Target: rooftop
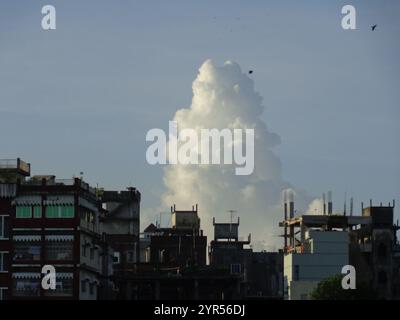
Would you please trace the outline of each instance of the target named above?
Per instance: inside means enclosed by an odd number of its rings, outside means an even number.
[[[333,215],[303,215],[288,219],[284,221],[279,224],[281,227],[294,225],[295,226],[300,226],[301,224],[305,225],[309,227],[319,227],[323,225],[328,225],[332,227],[340,227],[354,225],[366,225],[371,223],[371,218],[364,216],[355,216]]]
[[[18,171],[18,173],[28,176],[30,175],[30,164],[18,158],[15,159],[0,159],[0,170],[14,171]]]

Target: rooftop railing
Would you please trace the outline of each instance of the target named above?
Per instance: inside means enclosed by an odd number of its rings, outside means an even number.
[[[54,180],[54,184],[59,185],[73,186],[75,183],[75,179],[71,178],[72,179],[56,179]]]
[[[33,178],[35,179],[30,179],[22,182],[22,184],[26,185],[37,186],[42,186],[43,184],[43,179],[44,181],[44,185],[51,186],[73,186],[77,183],[81,188],[85,190],[91,194],[96,195],[96,189],[90,186],[89,184],[78,178],[62,179],[48,179],[42,178],[44,179]]]
[[[0,159],[0,169],[17,169],[29,174],[30,172],[30,164],[27,163],[19,158],[15,159]]]
[[[18,167],[18,159],[0,159],[0,169],[17,169]]]

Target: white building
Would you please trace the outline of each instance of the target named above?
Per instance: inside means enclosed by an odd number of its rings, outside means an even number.
[[[347,231],[323,231],[310,229],[303,232],[304,239],[301,246],[296,246],[296,249],[284,255],[284,271],[285,299],[294,300],[304,300],[309,299],[309,295],[321,280],[341,273],[342,267],[349,264],[349,240]]]

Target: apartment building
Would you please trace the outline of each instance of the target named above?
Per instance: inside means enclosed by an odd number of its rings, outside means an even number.
[[[111,299],[115,298],[121,300],[131,299],[132,295],[132,288],[126,280],[126,274],[134,270],[140,258],[140,247],[139,242],[140,232],[139,228],[140,224],[140,205],[141,195],[139,191],[133,187],[129,187],[126,191],[105,191],[101,190],[98,194],[102,205],[103,210],[100,219],[105,242],[109,252],[112,252],[112,258],[111,263],[103,267],[112,270],[112,274],[108,281],[116,290],[105,292],[101,299]]]
[[[237,221],[223,222],[218,223],[213,218],[214,234],[214,238],[210,244],[209,252],[210,266],[215,270],[223,270],[229,273],[240,277],[240,296],[247,299],[281,299],[283,291],[283,276],[282,272],[283,266],[283,254],[276,252],[265,252],[267,251],[255,252],[251,247],[251,235],[245,238],[239,238],[239,231],[240,219],[238,216]]]
[[[16,212],[16,208],[12,203],[17,194],[17,181],[23,181],[26,177],[30,175],[30,165],[27,163],[19,159],[0,160],[0,300],[10,299],[12,292],[12,257],[12,220]]]
[[[119,216],[120,212],[124,212],[122,203],[119,208],[102,208],[103,203],[110,203],[109,194],[101,190],[103,201],[99,194],[99,190],[91,187],[82,178],[58,179],[53,175],[30,176],[30,165],[20,159],[0,161],[0,299],[61,299],[90,300],[111,298],[113,291],[119,291],[112,280],[115,254],[109,238],[113,235],[111,226],[119,221],[129,229],[126,233],[129,239],[127,246],[132,243],[132,252],[138,245],[139,231],[138,206],[141,194],[136,190],[128,194],[134,195],[135,205],[133,211],[135,216]],[[56,273],[56,290],[44,290],[41,283],[43,277],[42,268],[46,265],[54,266]],[[125,233],[125,226],[120,232]]]
[[[353,215],[353,201],[351,200],[350,211],[348,216],[345,207],[344,212],[333,212],[332,198],[329,192],[327,200],[323,194],[323,211],[312,214],[295,215],[293,195],[284,195],[284,219],[279,225],[284,228],[284,266],[285,298],[292,300],[305,300],[310,298],[310,294],[320,281],[333,276],[340,275],[343,267],[350,264],[355,268],[357,281],[369,285],[379,299],[400,299],[400,247],[396,232],[400,229],[398,223],[394,224],[394,211],[395,203],[384,206],[373,206],[371,199],[370,206],[366,208],[361,203],[361,215]]]

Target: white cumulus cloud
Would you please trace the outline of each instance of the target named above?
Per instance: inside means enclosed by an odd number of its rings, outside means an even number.
[[[206,60],[201,67],[197,77],[193,83],[193,95],[191,107],[177,111],[173,119],[178,122],[179,130],[190,128],[197,130],[215,128],[221,130],[225,128],[236,129],[242,129],[251,128],[255,130],[255,165],[253,173],[247,176],[235,176],[235,162],[231,165],[170,165],[165,168],[164,179],[166,190],[162,197],[162,207],[167,208],[176,203],[178,209],[189,209],[198,202],[202,227],[205,231],[209,241],[213,236],[212,217],[216,217],[216,221],[230,221],[228,210],[236,210],[241,219],[240,233],[244,236],[251,232],[253,243],[259,249],[269,249],[273,246],[280,247],[282,242],[278,236],[281,232],[278,226],[278,221],[282,219],[281,194],[282,190],[292,187],[289,183],[284,181],[282,177],[282,164],[272,149],[280,143],[280,138],[277,134],[270,132],[265,122],[261,119],[264,109],[261,96],[255,91],[253,80],[243,72],[237,63],[228,61],[221,66],[217,66],[210,60]],[[296,205],[303,205],[306,200],[303,192],[296,192]]]

